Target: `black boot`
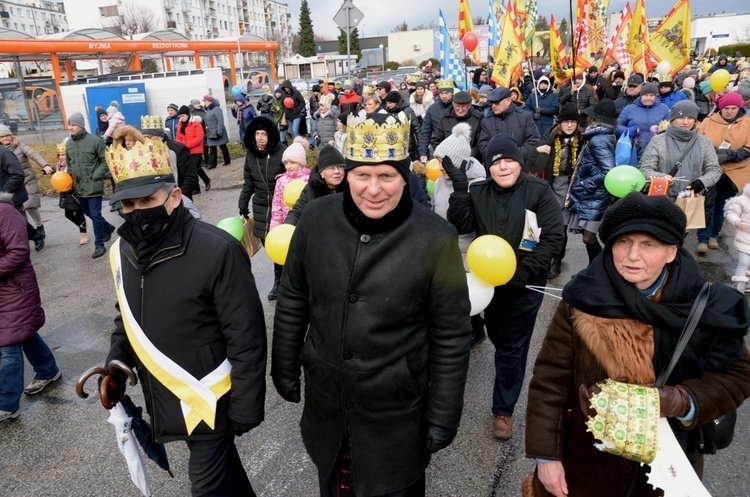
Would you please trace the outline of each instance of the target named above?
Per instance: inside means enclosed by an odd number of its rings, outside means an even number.
[[[485,329],[485,320],[481,317],[482,316],[478,314],[471,317],[471,322],[473,330],[473,335],[472,339],[470,343],[470,348],[472,349],[485,340],[487,336]]]
[[[37,233],[41,234],[42,237],[46,238],[45,228],[42,224],[41,226],[37,227]]]
[[[557,258],[553,258],[551,262],[548,278],[549,279],[553,279],[560,275],[561,273],[561,260]]]
[[[274,284],[272,289],[269,293],[267,297],[269,301],[273,301],[277,300],[278,296],[278,289],[280,281],[280,279],[274,279]]]
[[[39,252],[40,251],[44,248],[45,244],[45,235],[43,231],[40,231],[38,229],[36,234],[32,240],[34,242],[35,246],[35,251]]]

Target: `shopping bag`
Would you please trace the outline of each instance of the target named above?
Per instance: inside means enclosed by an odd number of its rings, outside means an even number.
[[[616,144],[615,157],[615,161],[616,165],[627,165],[636,166],[637,154],[634,154],[635,146],[627,132],[623,132]]]
[[[250,257],[252,257],[259,251],[262,244],[259,238],[253,234],[254,224],[254,218],[244,219],[244,230],[243,237],[241,242]]]
[[[695,195],[695,193],[691,191],[687,196],[679,196],[675,201],[676,205],[682,209],[687,218],[687,222],[686,229],[689,230],[706,228],[705,207],[705,197],[701,195]]]

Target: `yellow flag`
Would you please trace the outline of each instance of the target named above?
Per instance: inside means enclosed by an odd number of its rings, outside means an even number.
[[[551,16],[550,31],[550,64],[555,80],[556,84],[564,84],[571,78],[573,70],[564,68],[567,64],[567,58],[565,54],[564,46],[557,26],[553,15]]]
[[[650,44],[650,53],[654,59],[654,65],[665,60],[671,64],[671,74],[674,75],[683,69],[689,61],[690,45],[690,9],[689,0],[678,0],[673,8],[651,37]]]
[[[576,39],[576,57],[575,64],[577,71],[583,71],[592,66],[600,67],[604,60],[607,50],[607,38],[599,3],[595,0],[581,0],[578,6],[576,24],[577,22]]]
[[[465,34],[470,32],[474,32],[474,27],[468,3],[468,0],[460,0],[459,6],[458,27],[458,36],[459,40],[462,40]],[[476,64],[480,63],[478,47],[471,52],[467,51],[467,54],[471,53]]]
[[[645,9],[644,0],[637,0],[632,15],[632,19],[626,43],[626,50],[631,54],[632,67],[632,71],[646,75],[649,69],[647,55],[649,51],[649,39]]]
[[[523,53],[521,48],[523,45],[523,38],[514,22],[515,12],[509,9],[503,16],[502,25],[502,36],[500,44],[496,51],[496,62],[490,79],[495,82],[498,86],[510,87],[511,83],[517,80],[521,74],[521,64],[523,60]]]

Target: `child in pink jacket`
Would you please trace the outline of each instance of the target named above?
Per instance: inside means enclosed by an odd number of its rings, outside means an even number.
[[[270,228],[271,230],[284,222],[290,210],[284,199],[284,188],[291,182],[295,180],[301,180],[307,183],[309,179],[310,169],[306,167],[306,154],[309,146],[308,141],[301,137],[296,137],[292,145],[287,148],[282,157],[282,161],[285,166],[286,172],[276,176],[276,182],[272,204]]]

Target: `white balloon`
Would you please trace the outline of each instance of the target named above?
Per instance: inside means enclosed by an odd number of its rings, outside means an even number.
[[[660,76],[664,76],[668,74],[671,70],[671,64],[667,61],[660,61],[656,68],[656,71]]]
[[[472,273],[468,271],[466,274],[470,300],[471,304],[471,310],[470,315],[473,316],[478,314],[484,310],[490,303],[494,295],[494,287],[484,282]]]

